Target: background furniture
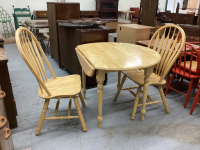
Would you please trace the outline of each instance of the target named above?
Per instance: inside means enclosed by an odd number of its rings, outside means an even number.
[[[17,112],[15,100],[13,94],[12,86],[11,83],[8,69],[7,64],[8,60],[7,55],[3,46],[0,46],[0,77],[0,81],[1,89],[5,92],[7,96],[4,99],[4,104],[7,116],[7,118],[9,122],[10,128],[16,128],[18,126],[17,123],[17,118],[16,120]]]
[[[166,90],[165,94],[166,96],[169,90],[169,89],[173,90],[181,94],[186,96],[185,102],[184,104],[184,108],[186,108],[189,98],[193,97],[196,95],[190,96],[190,94],[192,87],[197,88],[199,83],[200,75],[200,55],[200,51],[198,50],[188,43],[184,43],[187,44],[184,46],[191,49],[191,51],[187,53],[186,49],[181,53],[184,55],[184,59],[182,59],[182,55],[179,56],[179,58],[178,62],[175,63],[173,68],[172,71],[173,73],[169,83]],[[182,93],[181,90],[182,85],[184,81],[183,80],[185,79],[189,81],[189,86],[187,94]],[[181,81],[180,84],[178,84],[171,86],[171,84],[173,80],[175,75],[177,75],[181,77]],[[175,85],[176,86],[178,85],[180,86],[179,90],[174,89]],[[188,56],[189,54],[189,61],[186,60],[186,56]],[[196,61],[192,61],[195,59],[196,59]],[[187,83],[186,81],[185,83]]]
[[[24,28],[20,28],[16,33],[16,42],[20,53],[23,59],[27,65],[34,75],[38,82],[39,86],[38,94],[41,98],[45,99],[45,101],[38,125],[37,129],[35,134],[38,135],[40,134],[41,128],[44,120],[49,120],[68,119],[72,119],[79,118],[82,125],[83,131],[87,131],[86,125],[81,110],[77,97],[78,94],[80,98],[83,106],[85,107],[85,103],[81,93],[81,83],[80,76],[78,75],[72,75],[64,77],[56,77],[56,76],[51,67],[44,53],[37,40],[34,36],[28,29]],[[70,98],[68,110],[68,116],[65,116],[57,117],[57,114],[59,106],[60,100],[62,98]],[[51,99],[58,99],[56,106],[55,111],[54,117],[51,117],[45,118],[46,113],[50,100]],[[46,73],[42,59],[40,55],[40,52],[45,61],[53,77],[54,78],[48,79],[47,78]],[[71,98],[73,98],[78,114],[78,116],[72,116],[70,115],[71,109]],[[23,46],[25,45],[30,45],[28,46]]]
[[[49,32],[51,39],[50,37],[51,49],[51,56],[55,58],[59,63],[59,67],[61,68],[60,59],[60,53],[58,37],[58,31],[57,20],[61,20],[76,19],[80,19],[80,3],[61,3],[47,2],[47,11],[49,27]]]
[[[130,15],[136,11],[118,11],[118,18],[126,20],[131,20],[132,18],[131,19],[132,15]]]
[[[146,74],[148,73],[143,70],[127,70],[123,71],[124,75],[122,80],[114,99],[117,100],[118,96],[127,77],[140,86],[138,87],[129,87],[122,90],[128,90],[136,97],[131,117],[132,120],[136,119],[135,118],[136,111],[138,106],[143,106],[140,114],[144,115],[147,111],[144,111],[144,106],[147,105],[155,104],[159,103],[163,103],[165,107],[166,113],[169,113],[169,109],[167,105],[166,99],[164,95],[162,85],[166,84],[165,78],[168,73],[171,69],[172,66],[179,56],[185,44],[185,34],[183,30],[178,26],[174,25],[168,25],[159,29],[152,37],[148,47],[151,48],[152,43],[155,39],[156,41],[153,47],[153,50],[157,52],[161,55],[161,60],[159,63],[152,67],[152,71],[154,68],[154,73]],[[148,81],[149,85],[157,85],[162,99],[161,101],[157,101],[153,100],[149,95],[148,98],[152,101],[147,103],[145,99],[141,100],[140,97],[140,93],[142,92],[143,93],[143,97],[147,97],[148,91],[148,85],[145,85],[144,79],[145,81],[147,76],[148,77],[149,77],[147,81]],[[178,40],[178,36],[175,35],[175,31],[181,34],[181,38],[178,44],[179,45],[176,45],[179,39]],[[161,30],[165,30],[161,38],[161,42],[158,42],[160,37],[160,32]],[[166,31],[168,27],[171,32],[172,29],[173,35],[171,36],[169,31],[167,35],[166,36]],[[135,88],[137,88],[137,94],[134,93],[134,92],[130,90]],[[144,116],[141,117],[141,121],[145,120],[144,119]],[[142,101],[142,104],[138,104],[139,100]],[[147,88],[142,91],[141,89],[142,87]]]
[[[0,149],[3,150],[14,150],[13,141],[12,142],[11,131],[9,129],[9,123],[6,118],[7,118],[6,112],[5,110],[3,98],[6,96],[6,93],[2,91],[1,90],[1,85],[0,87],[0,115],[1,121],[0,125],[1,123],[0,132]],[[5,135],[7,134],[7,138],[4,138],[4,134]],[[2,116],[5,117],[2,121]],[[4,132],[7,131],[8,131],[8,133]],[[4,124],[3,126],[1,125]]]
[[[116,29],[116,33],[117,32],[117,28],[119,24],[130,24],[130,22],[126,22],[125,19],[123,22],[117,21],[119,22],[109,22],[105,24],[105,26],[115,29]]]
[[[14,16],[15,27],[16,31],[21,25],[21,21],[18,21],[20,20],[18,19],[23,17],[24,19],[24,17],[29,18],[30,21],[31,19],[31,14],[29,6],[26,7],[28,8],[14,8],[14,5],[13,7],[14,11],[13,18]]]
[[[140,7],[140,15],[138,20],[138,24],[150,26],[153,26],[154,28],[155,25],[157,13],[158,7],[158,1],[160,0],[141,0]]]
[[[140,10],[139,7],[132,7],[131,6],[130,11],[134,11],[135,12],[131,14],[132,16],[132,18],[138,18],[140,14]]]
[[[154,29],[154,27],[146,26],[135,24],[119,24],[117,28],[117,42],[128,43],[136,44],[137,41],[144,40],[149,40],[150,34],[150,29]]]
[[[187,24],[196,25],[197,23],[197,18],[199,17],[190,14],[186,14],[178,13],[178,18],[177,16],[178,20],[177,18],[177,24]],[[162,14],[166,16],[170,19],[175,21],[176,19],[176,13],[172,13],[160,12]]]
[[[82,75],[82,69],[78,60],[77,56],[75,52],[75,47],[82,44],[100,42],[108,42],[108,35],[110,31],[115,30],[103,27],[86,28],[84,29],[78,28],[74,28],[72,25],[70,28],[69,23],[65,22],[60,22],[58,26],[59,43],[60,51],[60,61],[62,69],[63,67],[67,69],[71,74],[77,74]],[[94,77],[87,77],[86,84],[87,87],[96,86],[96,75],[92,76]],[[107,82],[107,76],[106,79],[104,83],[105,85]]]
[[[100,13],[100,18],[105,19],[116,19],[117,21],[118,17],[118,1],[120,0],[96,0],[96,11],[97,9]]]
[[[33,10],[33,20],[48,20],[47,11],[48,10]]]
[[[96,10],[93,11],[87,10],[82,10],[81,13],[81,18],[99,18],[99,11],[98,10],[94,11]]]
[[[96,78],[98,83],[97,88],[98,86],[98,115],[97,119],[99,123],[99,128],[101,128],[101,124],[103,120],[102,114],[103,92],[103,83],[105,79],[105,73],[109,72],[113,72],[126,70],[139,69],[144,68],[146,77],[144,81],[144,93],[148,94],[147,93],[148,85],[148,79],[153,70],[153,66],[159,62],[161,57],[158,53],[148,48],[137,45],[125,43],[113,43],[108,42],[104,43],[93,43],[82,45],[77,46],[76,51],[83,70],[83,78],[86,74],[90,76],[96,69],[97,78]],[[143,104],[142,118],[143,118],[146,110],[145,109],[146,95],[144,94],[143,97],[144,106]],[[85,80],[83,80],[83,89],[84,99],[86,93]]]
[[[14,30],[11,22],[11,18],[9,14],[8,14],[6,10],[5,11],[1,5],[0,8],[0,23],[2,23],[4,31],[4,34],[5,38],[9,38],[10,37],[9,33],[10,35],[8,28],[8,26],[10,26],[11,32],[14,36],[15,35],[15,31]]]

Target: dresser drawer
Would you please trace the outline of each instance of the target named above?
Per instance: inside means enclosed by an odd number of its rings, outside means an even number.
[[[47,15],[47,11],[37,11],[36,13],[36,17],[39,18],[44,18],[49,17]]]

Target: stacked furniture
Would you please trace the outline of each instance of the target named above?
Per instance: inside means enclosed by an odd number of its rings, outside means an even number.
[[[185,43],[185,48],[181,55],[180,55],[178,60],[174,65],[173,69],[172,70],[173,73],[166,90],[165,94],[166,96],[169,90],[169,89],[173,90],[181,94],[186,96],[185,102],[184,104],[184,108],[186,108],[189,99],[196,96],[190,114],[192,114],[196,104],[197,104],[199,95],[199,90],[197,94],[198,95],[190,95],[192,88],[196,89],[198,87],[200,76],[200,48],[198,48],[198,49],[192,46],[191,43],[187,43],[189,42]],[[187,94],[185,94],[182,92],[181,91],[183,82],[189,84],[189,88],[188,89]],[[171,85],[172,82],[175,77],[175,75],[177,75],[181,78],[181,82],[172,86]],[[174,87],[176,86],[179,85],[179,90],[175,89]],[[187,51],[186,48],[189,48],[190,50],[191,51]],[[188,81],[187,82],[183,81],[184,79]],[[181,57],[184,56],[184,58]],[[188,61],[186,60],[188,59]],[[187,56],[187,59],[186,58]]]
[[[14,19],[16,31],[21,25],[21,21],[18,21],[20,20],[18,19],[24,17],[22,18],[26,17],[30,19],[28,20],[31,20],[31,14],[29,6],[26,7],[28,8],[14,8],[14,7],[13,5],[14,13],[13,15]]]
[[[58,29],[57,20],[61,20],[76,19],[80,19],[80,3],[61,3],[47,2],[47,12],[49,27],[49,32],[51,39],[50,37],[51,49],[51,56],[55,58],[59,63],[59,67],[61,68],[60,59],[60,52],[58,38]]]
[[[82,75],[82,70],[76,54],[75,51],[75,47],[82,44],[100,42],[108,42],[108,36],[109,32],[112,32],[116,30],[100,26],[86,27],[82,28],[80,24],[78,23],[76,27],[76,23],[72,23],[72,22],[76,22],[76,20],[71,21],[59,21],[58,28],[59,43],[60,53],[60,63],[62,68],[66,68],[71,74],[77,74]],[[87,87],[96,86],[96,75],[95,75],[91,77],[87,77],[87,81],[86,85]],[[82,22],[84,26],[84,21],[80,20],[77,20],[77,22]],[[106,84],[107,80],[107,77],[104,83]],[[96,20],[99,21],[101,20]]]
[[[47,11],[48,10],[33,10],[33,20],[48,20]]]
[[[81,13],[81,18],[99,18],[99,11],[97,10],[93,11],[89,10],[82,10]]]
[[[118,17],[118,1],[120,0],[96,0],[96,11],[97,9],[100,13],[100,18],[105,19],[116,19],[117,21]]]
[[[16,120],[17,112],[15,100],[13,94],[12,86],[11,83],[8,68],[7,64],[8,60],[7,55],[3,46],[2,41],[3,37],[0,36],[0,71],[0,80],[1,90],[5,92],[7,96],[4,99],[4,104],[7,116],[8,121],[11,129],[14,128],[16,128],[18,126],[17,123],[17,118]]]

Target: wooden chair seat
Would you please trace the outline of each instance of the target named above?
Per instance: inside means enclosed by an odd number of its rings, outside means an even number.
[[[42,93],[39,87],[38,94],[41,98],[46,99],[59,98],[57,97],[64,98],[73,97],[75,95],[79,94],[81,90],[81,84],[80,75],[69,75],[71,76],[59,77],[55,78],[57,79],[52,78],[47,80],[47,82],[45,84],[47,88],[48,88],[51,93],[51,96],[50,96],[45,92]]]
[[[127,77],[132,80],[139,85],[143,85],[144,83],[144,70],[130,70],[126,71],[123,71],[124,75],[125,73]],[[149,78],[149,85],[164,85],[166,82],[164,78],[162,81],[163,82],[159,82],[160,80],[160,76],[155,74],[156,73],[152,73]]]
[[[197,62],[196,61],[192,61],[191,71],[192,73],[196,73],[197,72],[196,68],[197,70]],[[190,70],[189,67],[190,69],[190,61],[186,61],[185,68],[185,69]],[[184,62],[182,62],[181,65],[182,68],[184,68]]]

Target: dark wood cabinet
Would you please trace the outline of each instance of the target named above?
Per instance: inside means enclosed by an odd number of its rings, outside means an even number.
[[[99,18],[99,11],[95,10],[97,11],[87,11],[89,10],[85,11],[83,11],[85,10],[81,11],[81,18]]]
[[[33,10],[33,13],[34,19],[39,20],[47,20],[48,18],[47,14],[47,10]]]
[[[57,24],[57,20],[61,20],[76,19],[80,19],[80,3],[61,3],[51,2],[47,2],[47,11],[49,26],[50,41],[51,45],[51,53],[52,57],[54,57],[59,63],[59,67],[61,67],[60,62],[60,52],[58,38],[58,33],[57,28],[58,30]]]
[[[118,1],[120,0],[96,0],[96,10],[98,10],[100,14],[100,18],[105,19],[118,19]]]
[[[16,115],[17,117],[17,112],[15,100],[13,94],[12,86],[11,83],[8,68],[7,64],[8,60],[5,50],[3,46],[0,46],[0,82],[1,90],[5,92],[6,94],[6,96],[3,101],[4,101],[5,111],[6,109],[7,118],[9,122],[10,127],[11,129],[14,128],[18,127],[17,122]]]
[[[65,24],[66,23],[60,22],[59,25],[58,29],[59,41],[60,53],[61,65],[65,68],[72,74],[78,74],[82,76],[82,68],[77,57],[77,55],[75,51],[75,47],[82,44],[98,42],[108,42],[108,35],[111,29],[112,31],[113,29],[97,27],[98,28],[92,28],[82,29],[70,27],[66,27]],[[86,81],[86,85],[87,87],[96,86],[96,75],[92,76],[94,77],[87,77]],[[107,81],[107,76],[104,83],[105,85]]]

